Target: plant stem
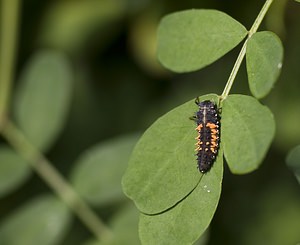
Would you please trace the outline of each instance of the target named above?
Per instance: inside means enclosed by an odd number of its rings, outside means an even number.
[[[0,2],[1,6],[1,12],[0,29],[1,33],[0,48],[0,132],[15,149],[20,154],[57,194],[77,215],[81,220],[95,235],[99,241],[106,241],[110,240],[112,236],[111,232],[90,208],[80,197],[68,182],[64,178],[40,152],[28,141],[20,130],[11,122],[9,120],[7,116],[11,91],[11,85],[13,81],[13,75],[15,59],[17,34],[18,14],[20,6],[20,0],[3,0]]]
[[[17,33],[18,19],[18,15],[20,4],[20,0],[2,0],[1,4],[1,8],[0,33],[1,38],[0,45],[0,126],[5,119],[7,115],[8,108],[11,89],[11,83],[12,85],[14,66],[15,60]]]
[[[260,12],[257,17],[248,33],[248,36],[242,47],[242,48],[235,63],[227,82],[225,87],[221,96],[221,100],[222,100],[226,99],[230,91],[237,74],[238,71],[240,67],[246,52],[247,43],[248,41],[254,33],[256,33],[261,23],[267,12],[273,1],[274,0],[267,0],[263,6]]]
[[[109,241],[112,237],[112,233],[83,200],[79,196],[69,183],[60,174],[44,156],[28,141],[20,130],[11,122],[8,119],[3,126],[2,134],[6,139],[15,149],[32,167],[47,183],[56,193],[77,215],[86,226],[92,231],[99,241]]]

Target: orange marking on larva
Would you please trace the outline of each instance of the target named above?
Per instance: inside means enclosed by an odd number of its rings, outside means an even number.
[[[211,152],[215,153],[215,148],[212,147],[210,148]]]
[[[213,134],[217,134],[219,131],[216,129],[211,129],[211,133]]]
[[[217,140],[218,138],[216,135],[212,134],[211,137],[212,140]]]
[[[203,148],[199,146],[194,150],[197,151],[201,151],[202,149]]]
[[[209,123],[209,121],[206,125],[206,127],[210,127],[208,128],[213,129],[217,128],[217,125],[213,123]]]
[[[196,127],[195,131],[196,130],[200,131],[203,126],[204,125],[200,124]]]

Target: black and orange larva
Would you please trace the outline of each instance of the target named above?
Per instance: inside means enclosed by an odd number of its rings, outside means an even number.
[[[192,118],[197,124],[196,130],[198,134],[196,138],[197,142],[195,143],[196,147],[195,151],[197,151],[196,155],[197,159],[198,168],[200,172],[205,173],[209,171],[213,164],[217,156],[219,147],[220,125],[220,117],[219,112],[216,105],[213,101],[207,100],[200,102],[198,98],[194,101],[198,105],[199,109]]]

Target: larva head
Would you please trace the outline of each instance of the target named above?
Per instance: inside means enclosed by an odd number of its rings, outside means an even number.
[[[201,108],[214,108],[215,106],[214,102],[213,102],[209,100],[204,100],[206,101],[202,101],[198,103],[198,106]]]

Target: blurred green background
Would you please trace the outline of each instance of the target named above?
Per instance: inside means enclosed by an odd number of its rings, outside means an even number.
[[[71,103],[65,113],[65,124],[55,142],[47,150],[46,155],[60,172],[73,183],[76,189],[117,234],[124,233],[116,244],[138,244],[137,235],[137,214],[121,192],[120,181],[132,148],[139,135],[160,116],[172,108],[199,95],[210,93],[221,94],[241,46],[235,49],[218,61],[202,70],[186,74],[175,74],[167,71],[156,61],[156,31],[160,18],[170,12],[193,8],[214,8],[225,12],[242,23],[249,29],[265,1],[259,0],[246,1],[228,0],[93,0],[77,1],[73,0],[51,1],[26,0],[22,2],[20,12],[18,49],[16,63],[14,92],[23,80],[23,75],[33,58],[42,53],[60,53],[70,62],[72,82]],[[282,73],[270,95],[262,102],[270,107],[275,117],[277,127],[275,140],[261,168],[250,174],[242,176],[232,175],[226,166],[221,199],[207,236],[207,244],[300,244],[300,188],[294,176],[285,165],[285,158],[289,150],[300,142],[300,4],[291,0],[275,0],[260,30],[269,30],[275,32],[281,39],[285,48],[285,54]],[[37,198],[52,192],[39,176],[33,174],[23,179],[18,186],[4,195],[0,196],[0,235],[8,221],[23,207]],[[73,222],[67,219],[61,230],[62,236],[48,244],[83,244],[93,236],[77,218],[73,218]],[[231,93],[249,94],[245,66],[240,71]],[[29,217],[20,227],[26,226],[31,223]],[[94,162],[98,166],[90,167]]]

